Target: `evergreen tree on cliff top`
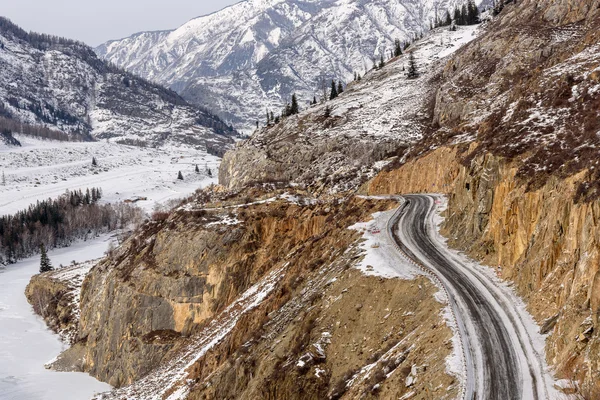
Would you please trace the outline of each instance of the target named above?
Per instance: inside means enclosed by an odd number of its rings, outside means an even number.
[[[290,112],[291,115],[295,115],[299,113],[299,107],[297,99],[296,94],[293,94],[292,97]]]
[[[409,53],[409,63],[407,75],[408,79],[415,79],[419,77],[419,73],[417,67],[416,61],[414,56],[414,52]]]
[[[40,259],[40,273],[48,272],[54,270],[53,266],[52,266],[46,250],[44,244],[41,244],[40,247],[41,256]]]

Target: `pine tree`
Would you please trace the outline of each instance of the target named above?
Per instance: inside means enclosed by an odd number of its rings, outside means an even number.
[[[361,75],[359,72],[357,75],[357,80],[359,83],[362,79]]]
[[[379,69],[380,69],[384,68],[385,64],[385,62],[382,54],[380,58],[379,67],[378,65]]]
[[[479,10],[477,6],[474,1],[475,0],[468,0],[467,7],[467,24],[471,25],[480,23],[479,22]]]
[[[341,95],[344,91],[343,85],[341,80],[340,82],[339,80],[338,84],[338,88],[337,89],[338,95]]]
[[[462,25],[461,20],[462,22],[462,18],[460,9],[457,7],[455,7],[454,12],[454,23],[457,25]]]
[[[4,170],[3,169],[1,181],[2,186],[6,186],[6,179]]]
[[[463,4],[461,10],[461,25],[467,25],[468,23],[468,13],[467,4]]]
[[[270,121],[272,122],[276,122],[277,124],[278,120],[275,119],[274,114],[271,110],[270,115]]]
[[[53,266],[52,266],[45,247],[43,243],[40,246],[40,254],[41,252],[40,261],[40,268],[39,272],[42,273],[48,272],[54,270]]]
[[[450,26],[452,23],[452,19],[449,11],[447,9],[446,11],[446,15],[444,25],[446,26]]]
[[[330,101],[338,97],[338,93],[336,85],[335,80],[332,80],[331,87]]]
[[[401,55],[402,55],[402,47],[401,43],[399,39],[396,39],[395,42],[394,52],[394,56],[397,57]]]
[[[292,100],[290,109],[290,113],[291,115],[295,115],[299,113],[299,107],[297,99],[296,94],[293,94],[292,96]]]
[[[207,175],[210,177],[214,176],[213,175],[212,171],[209,167],[207,173]]]
[[[313,98],[313,103],[311,104],[316,105],[317,103],[316,94]]]
[[[415,79],[419,77],[418,69],[414,55],[414,52],[411,52],[409,56],[409,65],[407,75],[408,79]]]
[[[180,180],[184,180],[183,176],[180,170],[178,173],[177,179]]]
[[[94,156],[92,159],[92,166],[95,167],[97,166],[97,162]]]
[[[200,172],[198,165],[196,163],[195,168],[195,173],[199,174]]]

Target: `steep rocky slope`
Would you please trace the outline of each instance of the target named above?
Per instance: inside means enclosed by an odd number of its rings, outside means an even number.
[[[367,277],[350,267],[361,263],[360,234],[346,228],[376,212],[397,206],[387,198],[363,198],[343,192],[383,195],[419,192],[445,192],[449,200],[443,231],[449,243],[490,266],[490,270],[513,285],[546,336],[546,358],[561,379],[579,382],[579,393],[586,399],[598,399],[600,375],[598,320],[599,213],[597,155],[600,86],[597,80],[600,9],[598,0],[558,0],[543,2],[526,0],[508,3],[500,15],[478,31],[479,37],[440,30],[413,46],[423,74],[417,81],[407,81],[402,70],[404,57],[371,74],[329,104],[334,110],[327,118],[321,105],[259,132],[225,157],[220,182],[240,192],[226,192],[223,187],[196,195],[171,214],[149,223],[110,258],[92,270],[84,285],[78,344],[66,353],[59,367],[76,365],[120,387],[106,398],[181,398],[249,398],[457,398],[461,379],[444,368],[452,349],[452,332],[440,317],[441,305],[434,300],[436,289],[428,280],[408,273],[409,280]],[[267,183],[275,181],[298,196],[285,195]],[[449,59],[434,59],[455,52]]]
[[[395,39],[408,42],[428,29],[436,14],[443,19],[446,10],[464,4],[464,0],[384,0],[374,1],[352,0],[247,0],[210,15],[194,19],[172,31],[138,33],[130,37],[106,43],[95,50],[102,58],[146,78],[171,87],[189,101],[215,110],[218,115],[242,129],[252,132],[258,119],[264,123],[266,109],[277,112],[291,99],[292,92],[298,94],[303,103],[307,102],[334,78],[349,82],[354,72],[365,73],[382,54],[388,57]],[[476,0],[482,6],[489,5],[492,1]]]
[[[382,173],[368,186],[371,193],[444,192],[450,196],[450,204],[445,231],[451,243],[493,267],[500,276],[513,282],[548,336],[547,357],[562,378],[579,380],[585,398],[598,398],[600,366],[598,356],[598,208],[598,144],[600,129],[598,73],[600,69],[597,47],[599,42],[600,4],[596,1],[565,1],[551,1],[543,7],[531,0],[509,5],[481,38],[460,52],[447,65],[441,77],[444,83],[438,92],[434,120],[441,128],[413,150],[414,160],[399,169]]]
[[[33,277],[27,287],[25,294],[36,313],[44,318],[49,328],[60,335],[62,340],[71,345],[76,341],[77,330],[80,313],[80,301],[81,287],[84,279],[91,269],[99,260],[79,264],[73,263],[72,265],[38,275]]]
[[[361,259],[360,233],[347,227],[396,205],[396,201],[339,197],[317,200],[304,194],[269,190],[248,190],[239,194],[204,191],[185,202],[180,208],[147,224],[110,257],[91,270],[83,285],[77,343],[56,361],[54,368],[86,371],[120,388],[99,398],[157,399],[244,398],[371,398],[409,395],[416,399],[457,397],[461,382],[446,362],[452,351],[452,331],[446,326],[442,315],[443,305],[433,298],[438,289],[406,265],[407,273],[413,280],[387,279],[365,275],[353,268]],[[258,200],[245,206],[248,196]]]
[[[210,113],[191,106],[175,93],[125,72],[99,59],[88,46],[70,40],[25,32],[4,18],[0,18],[0,116],[3,128],[19,133],[23,128],[18,124],[24,124],[34,127],[51,129],[78,139],[110,139],[131,143],[152,145],[165,143],[186,144],[207,148],[216,153],[222,153],[233,141],[228,137],[237,133],[218,118]]]
[[[435,96],[436,86],[435,75],[443,66],[440,59],[456,51],[462,46],[475,38],[479,31],[477,26],[460,27],[455,31],[439,29],[407,50],[414,54],[421,76],[417,79],[407,79],[405,70],[408,65],[408,53],[391,61],[383,69],[369,72],[361,82],[353,82],[338,98],[255,132],[250,139],[238,144],[234,150],[226,154],[221,165],[219,178],[221,184],[230,188],[240,188],[249,184],[265,182],[290,182],[309,185],[315,190],[345,190],[357,186],[383,166],[377,162],[393,156],[402,157],[409,147],[423,138],[430,128],[429,118],[431,103]]]

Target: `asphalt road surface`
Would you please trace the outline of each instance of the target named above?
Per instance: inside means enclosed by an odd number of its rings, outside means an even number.
[[[544,370],[543,350],[537,349],[531,337],[531,327],[527,326],[509,293],[487,275],[448,250],[437,234],[433,219],[437,197],[428,195],[410,195],[402,197],[406,200],[392,222],[392,237],[404,254],[436,277],[446,290],[457,324],[461,339],[466,372],[465,399],[508,400],[551,399],[548,388],[553,386]]]

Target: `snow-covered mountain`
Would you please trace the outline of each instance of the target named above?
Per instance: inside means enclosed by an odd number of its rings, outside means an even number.
[[[441,19],[447,10],[463,4],[467,0],[246,0],[215,13],[194,19],[173,31],[143,32],[99,46],[96,51],[104,59],[153,81],[169,86],[189,101],[210,108],[223,118],[246,130],[250,130],[257,120],[263,120],[267,108],[277,112],[295,91],[304,103],[322,92],[323,87],[333,78],[349,81],[355,72],[364,74],[383,53],[388,57],[395,39],[410,41],[427,29],[437,14]],[[477,5],[486,6],[489,0],[476,0]]]
[[[70,40],[32,33],[27,33],[6,19],[0,17],[0,115],[3,131],[42,131],[91,139],[108,139],[130,143],[154,145],[169,142],[178,144],[183,143],[207,149],[215,153],[222,153],[232,142],[230,136],[236,132],[214,115],[189,104],[174,92],[123,71],[99,59],[90,47]]]

